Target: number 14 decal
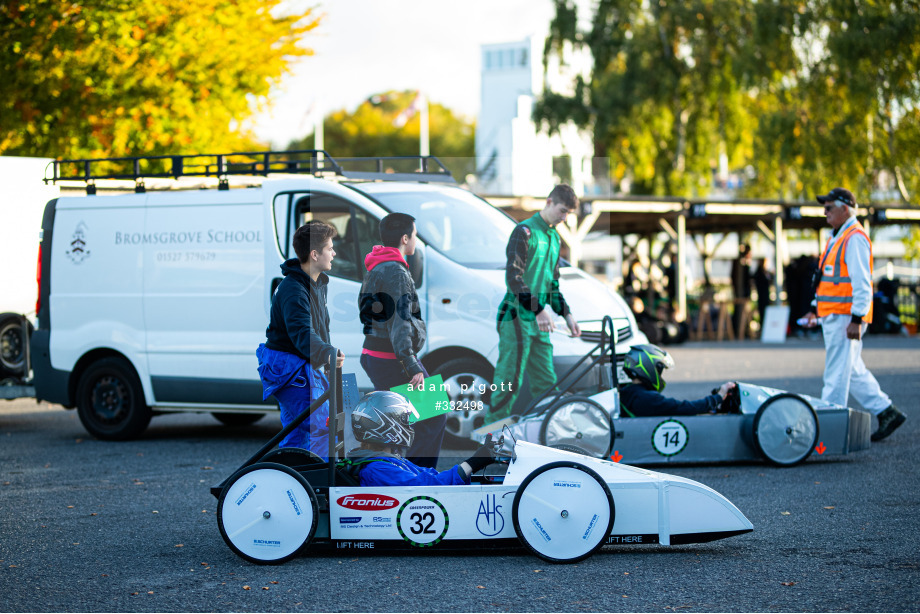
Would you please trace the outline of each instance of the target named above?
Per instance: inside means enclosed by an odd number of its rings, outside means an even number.
[[[689,434],[687,429],[684,424],[676,420],[670,419],[662,422],[655,427],[652,436],[652,445],[657,452],[663,456],[672,456],[682,452],[685,448],[689,439]]]

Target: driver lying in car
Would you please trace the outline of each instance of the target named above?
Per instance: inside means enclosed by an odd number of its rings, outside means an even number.
[[[351,424],[354,435],[360,443],[360,448],[350,451],[341,466],[358,479],[361,486],[461,485],[470,483],[470,476],[493,462],[493,444],[490,435],[485,442],[471,457],[447,470],[439,472],[434,469],[419,466],[402,457],[414,440],[414,430],[408,419],[416,411],[403,396],[390,391],[378,391],[367,394],[352,411]]]
[[[733,382],[725,382],[715,393],[695,401],[683,401],[664,396],[661,392],[666,386],[662,376],[664,369],[673,367],[674,361],[668,353],[657,346],[650,344],[632,346],[625,356],[624,371],[633,381],[620,389],[621,417],[694,415],[719,412],[730,392],[737,385]]]

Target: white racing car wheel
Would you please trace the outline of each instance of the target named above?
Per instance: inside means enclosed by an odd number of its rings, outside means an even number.
[[[242,558],[255,563],[281,563],[291,558],[311,540],[316,530],[318,511],[317,501],[312,488],[298,471],[277,463],[257,463],[240,470],[229,479],[219,498],[217,516],[220,533],[230,548]]]
[[[811,454],[817,444],[819,429],[817,414],[810,404],[796,394],[784,393],[768,399],[758,410],[753,423],[753,438],[758,451],[766,461],[778,466],[792,466],[802,462]]]
[[[605,459],[609,454],[612,444],[612,424],[608,411],[595,401],[583,396],[565,397],[554,403],[546,413],[539,435],[541,445],[552,447],[560,445],[570,445],[585,450],[587,455]]]
[[[545,465],[527,476],[516,492],[512,508],[512,519],[517,536],[526,547],[543,560],[555,563],[573,563],[587,558],[604,545],[612,529],[615,515],[614,503],[609,489],[597,473],[577,462],[559,461]]]

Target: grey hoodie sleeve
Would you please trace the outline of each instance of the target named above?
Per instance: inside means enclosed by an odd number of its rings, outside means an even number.
[[[388,320],[388,330],[390,341],[397,357],[410,378],[423,371],[414,350],[414,327],[411,319],[416,316],[419,306],[412,299],[415,293],[412,278],[403,268],[397,278],[398,282],[394,283],[390,295],[397,301],[396,314]]]

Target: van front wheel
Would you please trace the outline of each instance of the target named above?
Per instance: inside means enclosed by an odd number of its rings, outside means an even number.
[[[445,442],[449,441],[454,446],[468,444],[474,430],[482,426],[485,422],[494,370],[487,362],[465,357],[449,360],[437,367],[432,374],[440,374],[447,389],[449,399],[453,404],[454,411],[450,412],[446,423]]]
[[[78,415],[83,425],[90,434],[101,440],[126,440],[135,438],[143,432],[149,424],[152,414],[145,402],[143,391],[139,380],[131,365],[121,358],[109,357],[95,362],[83,373],[77,388],[76,402]]]

